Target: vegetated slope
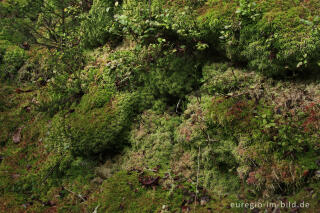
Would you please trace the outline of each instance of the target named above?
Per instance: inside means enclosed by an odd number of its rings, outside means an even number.
[[[320,111],[319,76],[319,3],[315,1],[253,1],[249,0],[229,1],[167,1],[158,0],[141,2],[133,1],[67,1],[52,0],[48,1],[5,1],[0,3],[2,29],[0,33],[0,133],[1,152],[0,157],[0,210],[6,212],[214,212],[243,212],[245,207],[237,208],[234,203],[263,203],[263,207],[251,206],[251,210],[257,211],[314,212],[319,208],[320,149],[319,145]],[[299,205],[268,209],[266,203],[282,203]]]

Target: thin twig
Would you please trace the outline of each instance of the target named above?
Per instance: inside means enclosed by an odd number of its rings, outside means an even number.
[[[196,194],[194,204],[194,213],[195,211],[196,205],[198,194],[198,183],[199,177],[200,163],[200,145],[199,147],[198,158],[198,162],[197,175],[196,190]]]
[[[100,204],[98,204],[95,209],[93,213],[97,213],[97,211],[100,206]]]
[[[176,107],[176,113],[178,113],[178,110],[181,100],[180,98],[179,100]]]
[[[47,179],[48,177],[49,179],[49,176],[53,173],[54,169],[55,169],[59,166],[60,162],[60,161],[52,167],[47,174],[41,181],[41,185],[44,184]]]
[[[79,193],[78,194],[70,190],[65,187],[63,187],[65,190],[75,195],[79,198],[84,202],[87,200]]]

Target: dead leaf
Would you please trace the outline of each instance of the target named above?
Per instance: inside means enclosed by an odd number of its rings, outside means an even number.
[[[182,205],[181,210],[183,213],[190,212],[191,210],[192,209],[188,206],[183,206]]]
[[[147,186],[155,186],[159,184],[159,180],[160,178],[159,176],[155,177],[147,176],[140,176],[139,179],[139,181],[142,185]]]
[[[20,174],[12,174],[12,178],[15,179],[19,178],[20,176]]]
[[[15,143],[19,143],[21,139],[21,135],[22,127],[19,127],[16,131],[13,136],[13,142]]]

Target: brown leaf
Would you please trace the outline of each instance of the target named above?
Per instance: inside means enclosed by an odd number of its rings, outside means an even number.
[[[15,179],[19,178],[20,176],[20,174],[12,174],[12,178]]]
[[[154,186],[159,184],[159,180],[160,178],[159,176],[155,177],[147,176],[140,176],[139,179],[139,181],[142,185],[147,186]]]
[[[19,143],[21,139],[21,133],[22,129],[20,126],[16,131],[13,136],[13,142],[15,143]]]
[[[190,210],[192,209],[188,206],[183,206],[182,205],[181,210],[183,213],[188,212],[192,211]]]

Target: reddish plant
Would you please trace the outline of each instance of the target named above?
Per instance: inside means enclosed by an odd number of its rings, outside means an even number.
[[[247,179],[247,184],[252,185],[257,183],[258,181],[256,177],[256,172],[254,171],[249,173],[249,177]]]
[[[307,114],[308,115],[306,119],[302,125],[304,129],[305,132],[309,132],[313,130],[318,130],[320,126],[320,109],[319,104],[317,104],[313,102],[308,105],[304,107],[304,110]]]

